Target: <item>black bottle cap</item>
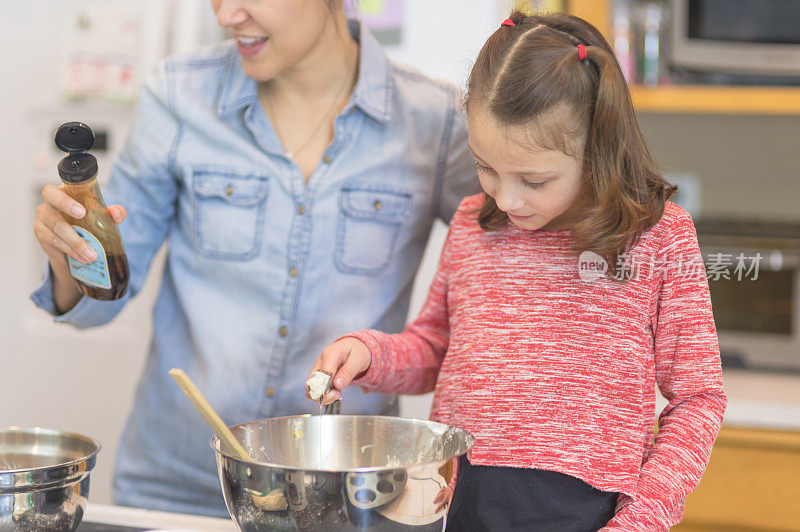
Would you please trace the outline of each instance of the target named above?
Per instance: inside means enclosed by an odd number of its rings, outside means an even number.
[[[93,146],[95,138],[93,131],[88,125],[80,122],[68,122],[60,126],[55,135],[55,143],[59,149],[68,153],[58,164],[58,172],[63,181],[69,183],[80,183],[88,180],[96,176],[98,169],[97,161],[94,156],[86,152]]]
[[[92,155],[88,153],[74,153],[62,159],[58,165],[58,171],[62,180],[68,183],[80,183],[88,180],[96,176],[98,169],[97,159]]]
[[[55,143],[60,150],[70,153],[70,154],[88,151],[94,145],[95,137],[91,128],[86,124],[79,122],[68,122],[60,126],[55,135]]]

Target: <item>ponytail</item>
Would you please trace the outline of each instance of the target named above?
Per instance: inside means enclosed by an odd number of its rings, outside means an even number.
[[[657,223],[663,214],[665,202],[678,189],[664,180],[639,128],[629,90],[618,64],[612,53],[598,46],[587,46],[586,51],[587,58],[597,69],[597,88],[590,119],[584,156],[584,172],[594,197],[594,204],[573,230],[572,236],[580,250],[591,250],[605,258],[614,273],[618,257],[637,242],[643,232]]]
[[[599,31],[581,18],[563,14],[529,15],[516,10],[509,18],[512,23],[499,27],[483,46],[469,77],[466,107],[479,102],[500,124],[529,127],[538,144],[550,149],[558,149],[569,155],[582,156],[585,185],[591,198],[571,232],[577,253],[590,250],[605,258],[612,274],[616,272],[618,258],[662,217],[667,199],[678,189],[665,181],[647,146],[638,124],[629,91],[612,49]],[[508,218],[487,195],[477,220],[484,230],[495,230],[508,222]],[[566,106],[575,124],[538,120],[556,106]]]

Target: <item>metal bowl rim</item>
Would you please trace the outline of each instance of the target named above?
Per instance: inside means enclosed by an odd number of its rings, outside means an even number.
[[[57,436],[77,437],[92,444],[96,449],[89,454],[79,458],[68,461],[46,466],[23,468],[4,470],[0,470],[1,474],[14,474],[45,470],[53,468],[58,468],[72,466],[88,460],[97,455],[101,449],[101,444],[93,438],[79,433],[63,431],[39,427],[8,426],[0,429],[0,434],[11,432],[26,433],[36,433]]]
[[[209,443],[213,450],[218,454],[229,460],[244,464],[249,464],[286,470],[315,472],[348,473],[353,472],[364,473],[413,468],[445,462],[450,459],[435,460],[393,467],[387,466],[376,466],[353,468],[333,467],[324,469],[304,468],[254,460],[244,461],[232,455],[222,451],[216,443],[220,441],[215,433]],[[400,420],[439,425],[443,427],[450,427],[463,432],[467,434],[471,440],[467,446],[465,453],[470,451],[476,442],[474,436],[467,430],[435,421],[391,416],[347,414],[337,414],[336,418],[363,418]],[[230,426],[231,430],[263,421],[318,417],[310,414],[303,414],[261,419]]]

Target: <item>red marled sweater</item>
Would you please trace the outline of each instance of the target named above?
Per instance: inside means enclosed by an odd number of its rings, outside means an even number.
[[[509,224],[497,231],[485,232],[478,225],[475,212],[482,204],[482,194],[466,198],[453,219],[434,281],[420,316],[399,335],[370,330],[352,334],[367,343],[373,355],[371,369],[357,382],[367,391],[413,394],[435,391],[430,419],[468,429],[478,440],[469,457],[473,464],[546,469],[573,475],[601,490],[621,492],[615,516],[604,530],[666,530],[681,519],[685,496],[698,485],[721,423],[726,401],[722,388],[719,353],[707,282],[691,217],[670,201],[660,221],[645,234],[629,253],[629,266],[639,274],[625,284],[607,277],[583,281],[568,231],[526,231]],[[656,383],[669,404],[660,415],[658,435],[653,439]]]

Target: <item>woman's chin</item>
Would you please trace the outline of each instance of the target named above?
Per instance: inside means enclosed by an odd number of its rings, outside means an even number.
[[[242,66],[246,75],[257,82],[264,82],[272,80],[278,73],[273,65],[265,65],[263,61],[255,61],[255,60],[242,57]]]

